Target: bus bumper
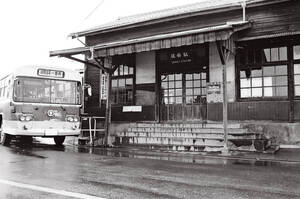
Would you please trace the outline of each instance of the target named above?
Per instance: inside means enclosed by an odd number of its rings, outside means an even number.
[[[66,136],[78,136],[80,133],[80,123],[78,122],[53,121],[33,121],[29,122],[9,121],[4,121],[3,130],[5,133],[17,136],[30,136],[45,137]]]

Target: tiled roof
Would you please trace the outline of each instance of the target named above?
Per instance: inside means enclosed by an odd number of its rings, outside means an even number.
[[[74,37],[78,36],[82,36],[96,32],[127,26],[145,22],[153,21],[154,20],[177,16],[194,13],[204,13],[210,11],[237,6],[240,6],[243,0],[209,0],[207,1],[201,2],[172,8],[156,11],[145,13],[124,17],[120,18],[117,20],[107,23],[82,31],[71,33],[70,36]],[[248,5],[256,3],[265,2],[275,2],[279,0],[246,0],[247,4]]]

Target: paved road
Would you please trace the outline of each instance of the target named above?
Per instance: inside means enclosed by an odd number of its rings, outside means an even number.
[[[138,198],[192,198],[219,199],[234,198],[238,199],[249,198],[268,198],[273,199],[300,198],[300,163],[274,163],[256,161],[216,159],[199,156],[195,158],[188,155],[159,155],[155,153],[135,153],[119,150],[89,149],[85,148],[81,149],[71,146],[66,146],[62,149],[50,144],[35,143],[30,148],[14,144],[10,147],[0,146],[0,198],[6,199],[59,198]]]

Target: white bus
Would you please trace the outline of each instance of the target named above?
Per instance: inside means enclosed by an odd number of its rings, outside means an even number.
[[[80,126],[79,115],[81,104],[81,82],[82,78],[79,73],[71,70],[40,66],[25,66],[18,68],[13,72],[0,80],[0,142],[4,145],[9,145],[13,137],[18,137],[25,142],[32,141],[32,137],[52,137],[57,145],[62,145],[66,136],[78,136],[80,133]]]

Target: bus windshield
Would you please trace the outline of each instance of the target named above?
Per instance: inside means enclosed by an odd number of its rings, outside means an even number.
[[[79,105],[81,100],[80,99],[81,87],[80,82],[72,81],[68,81],[49,79],[34,78],[26,77],[20,77],[15,80],[14,87],[14,101],[19,102],[43,103],[60,104],[75,104]]]

